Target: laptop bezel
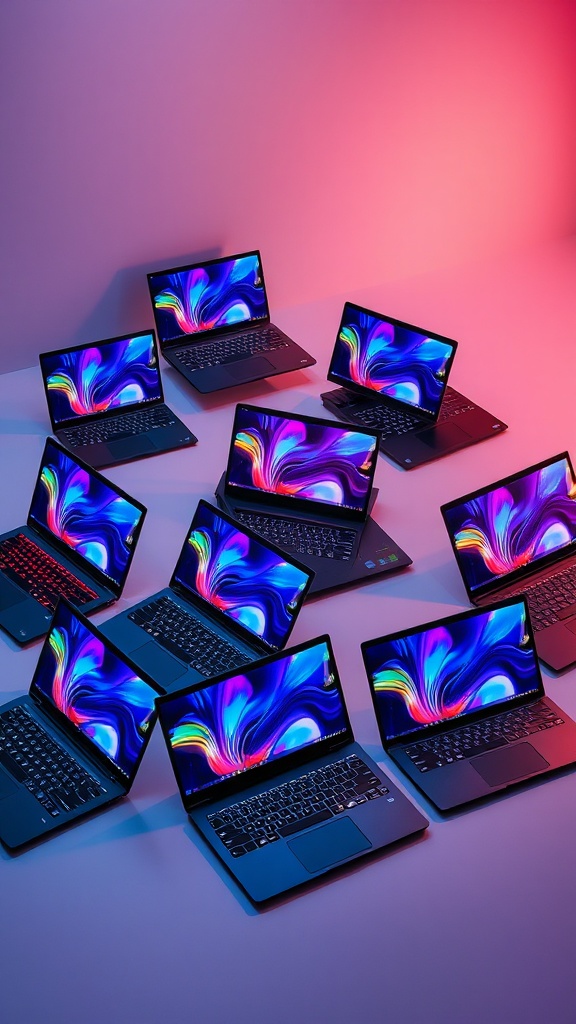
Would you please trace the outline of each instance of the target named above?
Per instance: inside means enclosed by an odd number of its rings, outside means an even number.
[[[200,499],[198,503],[175,565],[169,586],[174,592],[202,610],[204,614],[209,613],[227,631],[238,637],[243,642],[261,649],[263,655],[274,653],[284,648],[290,636],[316,573],[272,543],[262,538],[250,528],[238,523],[235,519],[204,499]],[[281,560],[289,563],[306,575],[307,581],[301,595],[297,609],[292,616],[291,623],[283,642],[280,646],[270,644],[236,620],[226,614],[176,578],[176,572],[179,562],[187,548],[188,539],[193,528],[198,511],[201,507],[209,509],[214,515],[223,520],[237,531],[244,534],[250,539],[279,556]]]
[[[76,617],[89,632],[154,691],[157,696],[161,696],[162,690],[153,678],[103,634],[80,612],[66,598],[59,598],[39,655],[29,689],[29,695],[34,704],[64,733],[68,741],[95,762],[101,772],[111,778],[128,792],[133,783],[154,728],[157,717],[156,698],[146,737],[136,761],[129,776],[104,754],[96,744],[90,741],[50,699],[37,685],[40,663],[45,653],[60,605],[67,607],[72,616]]]
[[[47,437],[45,443],[31,499],[27,522],[28,528],[50,546],[63,555],[100,585],[119,598],[124,587],[133,559],[147,511],[145,506],[77,456],[53,437]],[[140,518],[134,529],[133,540],[125,568],[119,584],[87,559],[77,553],[75,549],[68,546],[58,537],[32,517],[32,509],[49,445],[53,446],[63,455],[74,462],[91,476],[95,478],[140,512]]]
[[[576,487],[576,479],[573,466],[567,450],[539,463],[510,475],[485,487],[476,490],[460,498],[454,499],[440,506],[440,510],[450,541],[456,562],[469,599],[474,604],[491,594],[527,580],[532,576],[545,570],[552,565],[576,555],[576,543],[556,550],[529,563],[476,587],[470,587],[459,552],[456,546],[455,539],[447,520],[446,513],[453,509],[507,485],[562,460],[566,460]]]
[[[435,424],[438,420],[440,414],[457,348],[458,342],[436,332],[432,332],[384,314],[369,309],[348,301],[345,303],[330,361],[327,377],[328,380],[362,397],[377,401],[422,420],[423,424]],[[332,368],[335,360],[337,347],[339,343],[339,336],[346,319],[346,314],[349,308],[395,326],[420,334],[424,337],[434,339],[452,346],[452,353],[446,365],[443,389],[437,413],[432,413],[366,386],[358,384],[335,373]]]
[[[162,270],[147,273],[147,280],[160,350],[172,349],[221,338],[228,335],[240,333],[248,328],[255,329],[270,323],[270,311],[260,251],[256,249],[245,252],[206,260]],[[185,332],[176,338],[163,342],[161,329],[152,291],[152,281],[155,277],[183,273],[196,269],[232,261],[251,256],[256,256],[258,260],[267,314],[261,318],[253,319],[228,325],[223,325],[206,330],[189,334]]]
[[[262,407],[246,403],[237,403],[235,411],[224,483],[224,494],[231,504],[241,503],[251,505],[263,505],[280,509],[286,512],[301,512],[324,518],[344,520],[354,523],[364,523],[368,517],[377,463],[379,438],[377,431],[354,425],[338,423],[337,421]],[[275,494],[264,490],[246,488],[228,483],[234,456],[234,446],[239,410],[246,410],[283,419],[292,420],[343,432],[360,434],[374,441],[374,449],[371,474],[363,509],[356,510],[330,503]]]
[[[160,365],[159,350],[154,329],[150,329],[116,337],[45,352],[39,355],[40,368],[52,430],[58,432],[86,425],[98,421],[150,408],[164,403],[164,393]],[[46,371],[45,362],[50,358],[110,344],[147,336],[151,336],[153,349],[156,361],[160,393],[160,397],[143,401],[120,405],[100,412],[83,415],[76,415],[65,420],[56,421],[53,414],[47,383],[47,379],[49,375]]]
[[[201,805],[210,805],[264,783],[275,777],[303,766],[345,746],[354,741],[351,723],[330,637],[327,633],[290,648],[286,649],[242,667],[223,673],[204,683],[193,684],[175,693],[163,694],[156,701],[160,725],[168,751],[172,767],[186,812],[190,813]],[[209,688],[235,676],[248,674],[283,658],[289,658],[303,651],[323,643],[327,644],[331,669],[340,695],[347,731],[337,739],[329,738],[311,744],[269,762],[232,776],[220,783],[216,782],[188,796],[184,791],[162,712],[163,706],[170,702],[187,696],[192,693]]]
[[[405,748],[413,744],[472,725],[476,722],[514,710],[518,707],[536,702],[545,696],[543,681],[535,645],[534,632],[530,619],[527,601],[520,595],[494,603],[487,607],[471,609],[362,642],[361,651],[372,702],[383,748],[388,751],[399,746]],[[482,615],[487,616],[494,611],[512,605],[523,605],[526,625],[533,657],[535,675],[538,680],[538,689],[455,717],[388,739],[381,721],[376,697],[365,652],[371,647],[383,643],[401,639],[462,620],[469,619]]]

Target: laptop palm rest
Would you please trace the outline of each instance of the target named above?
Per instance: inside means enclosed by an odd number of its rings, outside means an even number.
[[[549,764],[530,743],[521,743],[517,745],[501,748],[473,759],[470,763],[488,785],[493,786],[499,786],[528,775],[543,771],[548,768]]]
[[[251,378],[255,375],[264,375],[273,371],[275,368],[266,357],[257,356],[252,358],[234,360],[233,362],[224,364],[227,372],[235,379],[242,379],[249,376]]]
[[[124,438],[114,441],[108,442],[108,448],[112,455],[119,458],[125,457],[126,458],[146,452],[154,451],[155,447],[153,443],[146,437],[141,435],[132,437]]]
[[[371,848],[372,844],[348,816],[339,820],[316,829],[287,843],[288,846],[308,872],[314,873]]]
[[[416,436],[431,448],[442,449],[461,443],[471,436],[454,423],[443,423],[431,428],[418,431]]]
[[[147,671],[161,685],[169,684],[187,673],[187,666],[180,663],[167,652],[162,649],[158,643],[148,642],[137,649],[129,652],[131,657]]]

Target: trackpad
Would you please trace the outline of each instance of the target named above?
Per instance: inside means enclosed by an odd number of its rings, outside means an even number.
[[[108,447],[111,454],[118,458],[129,458],[138,456],[156,450],[154,445],[146,436],[138,436],[134,437],[124,438],[116,441],[108,442]]]
[[[371,848],[372,844],[348,816],[320,827],[287,843],[287,844],[309,873],[314,873]]]
[[[231,376],[237,380],[249,380],[261,378],[274,371],[275,367],[265,357],[255,357],[247,360],[241,359],[226,365],[226,369]]]
[[[168,684],[187,673],[187,667],[180,663],[156,643],[150,642],[135,650],[128,652],[130,656],[161,685]]]
[[[471,766],[476,770],[488,785],[497,786],[544,770],[549,767],[549,764],[530,743],[525,742],[514,746],[505,747],[478,757],[470,762]]]
[[[442,423],[432,429],[419,431],[416,436],[420,440],[430,447],[436,449],[445,449],[462,443],[469,439],[469,435],[457,425],[452,423]]]
[[[28,595],[15,585],[14,585],[5,577],[0,574],[0,610],[9,608],[27,599]]]
[[[19,787],[4,771],[0,770],[0,799],[2,799],[13,794],[18,791]]]

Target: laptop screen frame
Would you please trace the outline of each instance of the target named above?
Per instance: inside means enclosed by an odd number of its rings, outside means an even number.
[[[471,589],[466,576],[461,555],[456,546],[455,539],[447,520],[446,513],[450,510],[507,485],[562,460],[566,460],[576,486],[574,470],[568,451],[564,451],[552,457],[463,496],[441,505],[440,510],[458,568],[469,599],[474,604],[491,594],[496,594],[501,590],[531,577],[552,565],[576,555],[576,544],[558,549],[528,564]]]
[[[432,332],[384,314],[369,309],[352,302],[346,301],[344,306],[333,350],[331,355],[327,378],[331,382],[365,398],[381,403],[399,411],[410,414],[430,424],[436,423],[439,417],[444,399],[449,378],[458,346],[458,342],[436,332]],[[343,326],[347,321],[347,312],[351,309],[369,316],[398,328],[404,329],[442,342],[452,347],[452,353],[446,365],[443,389],[437,413],[431,413],[416,406],[352,381],[337,374],[333,370],[340,333]]]
[[[150,272],[146,275],[160,351],[198,344],[207,341],[218,339],[227,335],[236,334],[248,329],[257,329],[270,323],[270,314],[268,298],[260,251],[256,249],[245,252],[196,262],[186,265]],[[183,333],[178,337],[165,341],[163,340],[160,320],[154,302],[154,294],[152,288],[154,278],[183,273],[196,269],[224,263],[251,256],[256,256],[258,260],[267,314],[262,317],[232,324],[219,326],[192,334]]]
[[[323,518],[344,520],[354,523],[364,523],[368,517],[379,450],[379,436],[377,432],[368,428],[349,425],[333,420],[256,406],[246,403],[238,403],[235,411],[224,483],[224,493],[227,500],[233,505],[239,502],[251,506],[264,506],[281,509],[286,512],[301,512]],[[363,508],[359,510],[350,509],[336,504],[275,494],[262,490],[246,488],[229,484],[229,477],[235,456],[234,443],[237,431],[237,422],[240,409],[289,420],[295,420],[308,424],[340,431],[344,434],[350,432],[360,434],[374,441],[374,450],[370,480]]]
[[[290,636],[314,578],[315,572],[270,542],[262,538],[251,529],[243,524],[239,524],[235,519],[204,499],[200,499],[187,532],[170,581],[169,587],[187,600],[199,605],[204,613],[209,613],[226,631],[230,631],[250,646],[260,648],[264,655],[276,652],[284,648]],[[201,507],[208,509],[235,529],[260,545],[278,555],[281,560],[289,563],[302,572],[307,578],[307,582],[302,591],[297,609],[293,615],[288,631],[281,646],[272,645],[208,601],[195,591],[186,586],[182,581],[176,578],[176,571],[179,563],[187,548],[188,539],[193,529],[198,512]]]
[[[263,783],[286,772],[290,772],[306,763],[316,760],[353,742],[354,738],[352,727],[330,637],[327,633],[290,648],[285,649],[270,656],[234,670],[223,673],[203,684],[193,684],[175,693],[163,694],[156,701],[160,724],[182,801],[188,814],[201,805],[212,804]],[[216,782],[192,794],[185,794],[174,754],[162,714],[162,707],[171,701],[185,697],[193,692],[209,688],[237,675],[250,673],[282,658],[286,658],[323,643],[328,647],[331,668],[340,696],[347,731],[336,739],[328,738],[311,744],[259,766],[229,777],[220,783]]]
[[[150,408],[164,403],[165,399],[160,367],[159,350],[154,328],[142,331],[121,335],[116,337],[45,352],[39,355],[40,368],[52,431],[57,432],[103,420],[109,418]],[[67,419],[56,421],[54,417],[47,384],[47,379],[49,375],[46,370],[46,361],[57,356],[103,346],[145,336],[151,336],[158,374],[160,397],[118,406],[101,412],[82,415],[75,415]]]

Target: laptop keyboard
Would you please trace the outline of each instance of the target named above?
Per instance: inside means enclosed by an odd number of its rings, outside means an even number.
[[[564,720],[560,718],[542,700],[534,704],[478,722],[405,748],[405,752],[421,773],[481,754],[513,742],[521,738],[564,724]]]
[[[53,611],[60,596],[66,597],[74,606],[81,606],[97,598],[98,594],[72,574],[24,534],[19,534],[0,541],[0,571],[43,606]]]
[[[66,439],[67,444],[71,447],[75,447],[111,441],[139,435],[156,428],[162,428],[176,424],[175,416],[167,406],[161,405],[155,407],[108,418],[67,429],[62,432]]]
[[[526,596],[529,606],[531,620],[534,630],[538,631],[566,618],[576,615],[576,564],[557,572],[552,575],[518,591]]]
[[[408,412],[379,404],[375,404],[367,407],[353,408],[352,412],[355,419],[364,425],[379,431],[382,439],[392,436],[398,436],[427,425],[424,420],[416,417]],[[454,416],[476,408],[465,397],[447,387],[437,422],[443,422]]]
[[[0,762],[17,781],[23,784],[53,818],[77,808],[102,795],[106,790],[63,748],[36,722],[26,707],[21,705],[0,713]]]
[[[251,798],[237,802],[217,812],[207,815],[207,819],[218,837],[235,858],[330,819],[358,805],[385,795],[390,792],[357,755],[350,755]]]
[[[130,613],[128,618],[154,638],[165,649],[190,665],[204,676],[210,677],[245,664],[250,661],[250,657],[224,639],[205,625],[194,616],[186,612],[170,598],[164,596]]]
[[[252,529],[261,536],[284,549],[289,548],[298,553],[343,560],[351,560],[356,532],[351,530],[282,518],[239,510],[235,510],[234,515],[238,521]]]
[[[270,351],[290,346],[285,337],[273,328],[269,327],[253,332],[246,332],[241,335],[222,340],[218,342],[192,346],[179,352],[176,357],[178,361],[190,369],[201,369],[233,361],[239,358],[259,352]]]

